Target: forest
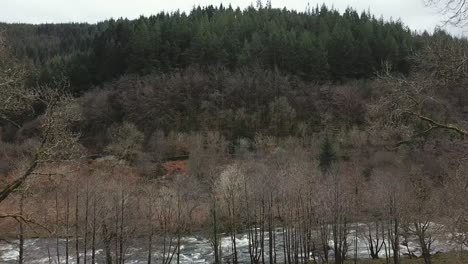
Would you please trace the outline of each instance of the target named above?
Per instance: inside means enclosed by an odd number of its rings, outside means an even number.
[[[142,263],[263,263],[305,264],[312,263],[466,263],[468,255],[468,40],[436,28],[433,32],[417,32],[407,27],[402,21],[377,18],[370,11],[358,12],[350,7],[342,12],[325,5],[309,6],[303,11],[279,9],[261,1],[244,9],[220,5],[193,8],[190,12],[164,12],[136,19],[110,19],[94,24],[78,23],[56,24],[0,24],[0,236],[0,263],[103,263],[107,264]],[[186,250],[192,237],[204,237],[208,253],[198,260]],[[41,243],[39,254],[31,247],[32,237]],[[448,262],[437,262],[448,256]]]

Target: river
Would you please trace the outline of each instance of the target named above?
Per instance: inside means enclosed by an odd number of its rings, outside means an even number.
[[[213,263],[214,256],[210,240],[205,236],[201,234],[190,235],[181,238],[181,246],[180,263]],[[42,264],[57,263],[56,244],[56,238],[47,239],[43,238],[38,239],[26,239],[25,244],[24,260],[28,264]],[[148,255],[146,238],[128,240],[125,257],[125,263],[132,264],[140,264],[147,263]],[[350,232],[348,238],[349,249],[348,256],[352,258],[356,252],[353,245],[357,242],[357,258],[369,258],[370,256],[366,239],[360,235],[356,236],[356,230],[361,229],[357,234],[364,234],[362,228],[367,225],[357,224]],[[17,241],[9,241],[14,243],[0,242],[0,263],[10,264],[17,263],[18,251]],[[432,252],[446,252],[458,249],[456,245],[450,241],[450,235],[445,234],[437,238],[433,244]],[[239,259],[241,263],[250,263],[248,251],[248,238],[247,234],[242,234],[237,237],[236,242],[238,249]],[[153,263],[162,263],[163,243],[156,241],[153,244]],[[281,230],[276,230],[277,263],[281,263],[283,259],[283,251],[282,234]],[[221,240],[223,250],[222,255],[224,257],[232,254],[231,249],[231,243],[230,239],[227,235],[223,234]],[[420,255],[419,245],[414,238],[408,240],[408,247],[416,255]],[[65,251],[65,239],[59,239],[60,263],[65,263],[64,255]],[[74,247],[74,240],[70,240],[70,253],[69,264],[76,263],[76,259]],[[97,263],[104,263],[104,250],[101,248],[96,251]],[[407,253],[407,247],[402,245],[401,250],[402,254]],[[91,251],[88,249],[88,264],[90,261]],[[80,257],[83,263],[84,256],[81,252]],[[381,256],[385,258],[385,253],[382,249]],[[265,259],[268,260],[268,252],[265,252]],[[268,245],[268,238],[266,238],[265,245]],[[176,263],[175,256],[172,263]],[[329,245],[333,245],[332,240]],[[329,254],[332,255],[331,249]]]

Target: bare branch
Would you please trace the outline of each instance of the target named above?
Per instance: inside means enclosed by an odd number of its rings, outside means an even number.
[[[436,121],[428,117],[417,113],[406,111],[404,113],[414,116],[420,119],[429,123],[435,128],[440,128],[450,130],[455,132],[464,137],[468,135],[468,132],[463,129],[456,126],[457,125],[449,124],[443,124]]]
[[[445,17],[444,25],[451,25],[459,27],[465,27],[468,23],[468,6],[466,0],[424,0],[425,4],[436,9],[439,13]]]
[[[18,222],[23,222],[23,223],[35,225],[40,227],[45,230],[49,233],[53,233],[48,228],[41,224],[22,215],[16,214],[0,214],[0,219],[12,218]]]

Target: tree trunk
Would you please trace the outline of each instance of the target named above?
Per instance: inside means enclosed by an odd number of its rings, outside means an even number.
[[[55,194],[55,207],[56,215],[55,219],[56,231],[55,229],[56,237],[56,251],[57,263],[61,263],[60,260],[60,253],[59,234],[58,229],[59,231],[59,213],[58,196],[58,192],[56,189]]]
[[[81,263],[80,262],[79,241],[79,197],[78,186],[76,186],[76,191],[75,210],[75,244],[76,256],[77,264]]]
[[[212,212],[213,230],[213,244],[214,250],[215,264],[220,264],[219,253],[218,231],[217,222],[216,207],[216,203],[215,199],[217,198],[212,198],[214,199],[213,204]]]
[[[12,193],[23,184],[26,180],[34,171],[38,165],[37,161],[38,157],[38,153],[37,152],[36,156],[30,166],[22,176],[8,185],[0,191],[0,204],[4,200]]]
[[[108,232],[106,224],[103,221],[102,226],[102,236],[104,244],[104,249],[106,257],[106,264],[112,264],[111,244],[112,239],[112,235]]]
[[[122,186],[121,201],[121,213],[120,218],[121,216],[120,225],[119,246],[120,257],[120,261],[119,264],[123,264],[124,262],[124,220],[125,198],[123,188]]]
[[[87,255],[88,231],[88,227],[89,209],[89,180],[87,177],[86,183],[86,187],[85,206],[85,210],[84,237],[84,264],[87,264]]]
[[[18,248],[19,253],[18,258],[18,262],[19,264],[23,264],[24,262],[24,230],[23,221],[21,220],[17,223],[19,223],[19,250]],[[23,215],[24,209],[23,211],[24,199],[24,193],[21,194],[19,209],[21,210],[19,210],[20,215]]]
[[[96,257],[95,259],[96,251],[96,195],[94,192],[93,199],[93,220],[92,227],[92,254],[91,258],[92,264],[95,264],[96,262]]]
[[[418,238],[425,264],[431,264],[430,243],[430,236],[428,241],[426,241],[426,232],[428,227],[428,223],[427,222],[425,223],[414,223],[414,226],[416,231],[416,235]]]
[[[69,228],[70,210],[70,201],[69,190],[69,186],[67,183],[66,193],[67,191],[66,198],[66,217],[65,215],[66,227],[66,231],[65,251],[65,263],[68,264],[69,262]]]
[[[400,245],[399,238],[399,223],[398,219],[395,218],[394,221],[394,235],[393,250],[393,254],[394,264],[398,264],[400,263],[399,250],[399,243]]]

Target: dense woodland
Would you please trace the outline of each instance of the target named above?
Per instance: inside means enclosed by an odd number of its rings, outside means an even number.
[[[212,242],[215,263],[238,263],[237,239],[241,233],[248,234],[250,263],[343,263],[357,254],[347,250],[358,235],[350,231],[353,224],[362,223],[368,227],[360,236],[367,241],[371,258],[385,257],[388,263],[401,263],[402,259],[415,256],[415,252],[400,252],[410,237],[418,241],[420,256],[426,264],[431,264],[433,242],[450,233],[450,240],[461,249],[468,247],[467,121],[468,117],[468,42],[438,29],[431,33],[410,31],[402,22],[375,18],[369,11],[360,13],[350,8],[341,13],[325,6],[310,7],[304,12],[273,8],[259,3],[244,9],[221,6],[196,7],[190,12],[163,13],[134,20],[109,20],[96,24],[1,24],[0,77],[0,199],[0,237],[17,238],[19,263],[27,263],[23,256],[25,237],[38,235],[66,239],[66,251],[51,249],[53,261],[97,261],[96,251],[103,248],[105,264],[126,263],[129,243],[135,238],[147,239],[148,262],[152,264],[155,240],[165,245],[160,264],[179,263],[180,237],[191,232],[205,232]],[[222,255],[220,232],[231,236],[230,254]],[[282,229],[282,247],[275,245],[274,230]]]
[[[304,80],[317,82],[340,81],[372,77],[381,68],[384,62],[391,62],[397,72],[408,73],[409,67],[406,57],[418,47],[418,41],[401,22],[379,19],[366,12],[360,14],[352,9],[347,9],[344,14],[325,6],[310,8],[305,12],[275,9],[259,4],[257,8],[251,7],[244,10],[221,6],[217,7],[194,8],[189,14],[177,12],[159,14],[134,20],[121,19],[104,21],[96,25],[81,24],[7,25],[7,33],[12,41],[11,45],[15,55],[29,60],[40,68],[34,81],[45,82],[55,79],[58,74],[64,74],[71,80],[73,90],[81,94],[92,85],[98,85],[126,74],[168,73],[195,65],[205,68],[215,66],[235,70],[239,68],[256,66],[295,75]]]
[[[124,19],[106,21],[95,25],[81,24],[5,25],[7,42],[15,57],[24,60],[31,69],[28,79],[31,85],[52,83],[61,77],[68,81],[67,91],[93,105],[110,103],[111,111],[92,111],[97,114],[109,115],[113,118],[94,116],[87,126],[92,137],[103,128],[93,126],[130,120],[147,136],[157,130],[170,131],[187,131],[218,130],[231,140],[253,137],[257,133],[285,136],[294,135],[298,125],[310,127],[315,131],[322,130],[321,113],[347,119],[343,124],[349,127],[362,125],[365,121],[363,106],[355,105],[356,109],[342,109],[346,117],[332,111],[340,111],[328,97],[326,86],[362,80],[361,84],[352,86],[359,90],[355,96],[367,98],[372,94],[365,81],[374,77],[386,67],[392,64],[392,73],[409,74],[411,55],[423,46],[430,36],[413,34],[401,22],[385,21],[365,12],[361,14],[349,8],[344,14],[325,6],[312,8],[305,12],[273,9],[259,4],[258,8],[250,7],[244,10],[221,7],[196,8],[189,13],[164,13],[131,21]],[[284,118],[290,120],[290,124],[272,124],[282,121],[268,113],[290,106],[294,113],[284,113]],[[437,32],[442,37],[451,38],[443,32]]]

